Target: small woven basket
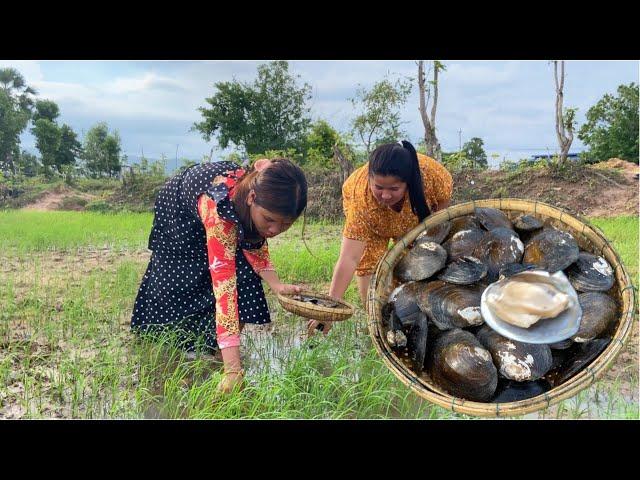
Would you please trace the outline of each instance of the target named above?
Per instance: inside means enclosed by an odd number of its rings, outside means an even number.
[[[621,351],[631,332],[636,305],[634,288],[619,256],[602,231],[585,220],[545,203],[512,198],[473,201],[453,206],[433,214],[408,233],[393,246],[380,261],[370,283],[367,299],[369,331],[376,349],[393,374],[422,398],[455,412],[476,416],[492,417],[521,415],[541,410],[575,395],[595,382],[606,370]],[[614,325],[610,326],[611,340],[605,349],[585,368],[565,382],[540,395],[520,401],[504,403],[485,403],[466,400],[449,395],[432,382],[424,373],[419,376],[409,369],[395,353],[387,342],[382,323],[382,309],[394,287],[393,269],[408,247],[422,231],[444,222],[462,216],[473,214],[475,207],[487,207],[500,209],[512,219],[521,214],[526,213],[572,234],[581,249],[604,257],[614,269],[616,283],[608,293],[616,298],[619,306],[619,314]]]
[[[327,295],[308,291],[303,291],[299,294],[278,294],[277,298],[284,309],[302,317],[311,319],[329,321],[343,321],[351,317],[354,313],[354,307],[350,304],[340,299],[336,299]],[[339,306],[333,308],[301,301],[291,298],[295,295],[302,295],[337,303]]]

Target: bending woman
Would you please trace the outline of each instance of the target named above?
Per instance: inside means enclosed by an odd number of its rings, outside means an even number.
[[[305,209],[307,201],[307,183],[302,170],[287,159],[263,160],[256,161],[253,169],[247,172],[232,162],[219,162],[196,165],[171,179],[163,188],[156,199],[153,224],[148,246],[152,254],[134,305],[131,326],[133,332],[151,334],[173,332],[180,348],[192,355],[199,346],[208,354],[214,354],[219,347],[223,357],[225,374],[219,386],[221,391],[228,391],[241,382],[244,374],[240,358],[240,332],[245,323],[265,324],[271,321],[261,281],[265,280],[275,293],[300,292],[300,287],[281,283],[270,261],[267,240],[287,230]]]
[[[366,308],[366,295],[372,275],[378,262],[388,249],[390,240],[398,240],[432,213],[448,206],[452,192],[452,177],[445,167],[430,157],[417,153],[412,144],[406,141],[381,145],[372,152],[368,163],[354,171],[345,182],[342,189],[345,223],[340,255],[333,272],[329,295],[339,298],[343,297],[355,273],[362,303]],[[310,320],[307,325],[310,335],[320,328],[325,334],[332,328],[332,322]]]

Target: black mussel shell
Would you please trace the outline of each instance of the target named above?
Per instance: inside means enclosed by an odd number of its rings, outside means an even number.
[[[420,314],[420,309],[418,303],[418,299],[421,292],[424,288],[424,284],[417,282],[409,282],[400,286],[392,292],[389,299],[389,303],[393,306],[394,311],[404,326],[409,326],[417,319]]]
[[[522,262],[536,265],[542,269],[554,273],[559,270],[563,270],[576,261],[579,255],[579,248],[575,240],[571,234],[552,228],[548,228],[537,233],[526,243]]]
[[[485,232],[484,230],[473,228],[475,229],[467,229],[459,231],[448,239],[443,245],[448,254],[450,260],[452,261],[464,256],[472,256],[475,249],[484,236]]]
[[[578,295],[578,300],[582,309],[582,317],[579,330],[570,338],[576,342],[581,343],[588,342],[599,336],[606,330],[608,326],[616,317],[618,311],[616,301],[610,296],[601,292],[586,292]]]
[[[570,350],[566,351],[567,358],[561,365],[549,371],[545,377],[553,387],[559,386],[578,373],[592,362],[599,354],[603,352],[606,347],[610,342],[610,338],[601,338],[582,344],[575,344]]]
[[[419,374],[423,369],[427,347],[428,332],[429,328],[428,321],[426,316],[423,312],[418,319],[412,325],[407,336],[407,349],[409,353],[409,356],[414,372]]]
[[[426,313],[431,321],[441,330],[446,330],[454,328],[464,328],[480,324],[483,320],[480,309],[482,289],[476,286],[455,285],[440,281],[434,281],[428,283],[418,299],[418,305],[422,311]]]
[[[608,262],[602,257],[596,256],[586,252],[580,252],[577,261],[568,267],[566,272],[570,282],[575,289],[580,292],[599,291],[607,291],[614,285],[614,273]]]
[[[570,347],[574,344],[573,340],[569,338],[565,340],[549,344],[549,347],[553,350],[565,350]]]
[[[438,279],[442,280],[448,283],[460,285],[469,285],[477,282],[487,275],[487,268],[481,261],[474,257],[464,256],[448,264],[444,271],[438,275]]]
[[[448,235],[451,228],[451,222],[446,221],[439,224],[429,228],[420,234],[418,236],[415,241],[416,244],[422,242],[426,241],[441,244]]]
[[[540,395],[551,389],[550,383],[543,379],[533,381],[520,382],[510,381],[500,382],[495,396],[492,401],[495,403],[503,403],[520,401]]]
[[[515,274],[525,271],[538,269],[538,267],[532,264],[513,263],[509,263],[503,267],[499,270],[499,277],[509,277]]]
[[[500,210],[492,208],[488,208],[476,207],[474,210],[477,218],[484,228],[490,231],[496,228],[504,228],[513,230],[513,226],[507,215]]]
[[[430,375],[434,382],[452,395],[469,400],[485,402],[490,400],[494,395],[498,381],[497,371],[492,361],[491,355],[471,333],[458,329],[443,332],[435,341],[428,357],[428,367]]]
[[[513,224],[516,231],[521,232],[528,232],[536,230],[543,228],[543,223],[531,215],[523,214],[514,220]]]
[[[504,228],[496,228],[487,232],[475,248],[473,256],[482,261],[488,268],[487,280],[492,281],[497,280],[500,269],[511,263],[518,263],[522,258],[524,247],[516,233],[512,230]]]
[[[408,251],[395,267],[394,274],[401,282],[416,281],[427,279],[433,275],[444,267],[447,259],[447,252],[442,246],[434,242],[418,242],[413,248]]]
[[[447,240],[451,239],[457,233],[461,231],[468,230],[483,230],[483,227],[474,215],[465,215],[467,216],[457,217],[451,220],[451,228],[448,235]]]
[[[518,382],[533,381],[543,377],[552,366],[552,353],[550,347],[545,344],[533,344],[515,341],[502,336],[486,325],[478,332],[477,337],[484,347],[490,352],[500,375],[504,377]]]

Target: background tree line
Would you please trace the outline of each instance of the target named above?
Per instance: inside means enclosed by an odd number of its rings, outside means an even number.
[[[218,147],[233,150],[228,159],[245,162],[261,157],[288,156],[307,168],[348,172],[366,161],[370,152],[378,145],[408,137],[400,118],[414,85],[418,86],[420,103],[418,107],[425,129],[423,138],[414,142],[419,150],[432,156],[453,169],[486,169],[488,165],[483,139],[474,136],[456,152],[442,152],[437,136],[436,113],[441,76],[445,76],[446,66],[440,62],[417,62],[417,78],[393,78],[388,75],[368,89],[358,85],[355,96],[350,99],[354,114],[348,131],[340,132],[324,119],[312,119],[310,106],[311,86],[290,73],[287,61],[275,61],[259,65],[253,82],[228,81],[215,83],[212,96],[205,99],[207,105],[198,109],[202,119],[192,126],[206,141],[215,141]],[[6,176],[25,175],[107,177],[118,177],[128,162],[122,151],[121,139],[117,131],[111,131],[105,122],[97,122],[81,139],[69,125],[61,121],[62,115],[57,104],[50,100],[37,98],[37,93],[16,69],[0,69],[0,170]],[[574,109],[563,107],[564,62],[553,62],[556,81],[556,125],[561,153],[567,153],[574,133],[589,147],[585,157],[592,162],[614,157],[638,163],[638,86],[634,83],[619,86],[616,95],[607,94],[587,111],[585,124],[576,130]],[[150,164],[144,156],[138,165],[128,165],[132,174],[165,176],[163,161]],[[20,135],[30,126],[39,156],[20,149]],[[184,160],[182,168],[196,162]]]

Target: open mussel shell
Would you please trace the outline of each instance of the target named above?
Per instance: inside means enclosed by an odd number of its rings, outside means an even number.
[[[509,277],[515,274],[525,271],[538,269],[538,267],[532,264],[511,263],[502,267],[499,271],[499,278],[505,277]]]
[[[436,242],[418,242],[414,247],[408,251],[395,267],[394,274],[401,282],[416,281],[427,279],[433,275],[444,267],[447,259],[447,253],[445,249]]]
[[[421,312],[420,311],[418,303],[418,298],[422,289],[424,288],[424,284],[417,282],[409,282],[401,285],[392,292],[389,298],[389,302],[392,306],[395,313],[404,326],[409,326],[417,319]]]
[[[548,344],[562,341],[571,337],[578,331],[582,314],[582,309],[579,303],[577,294],[562,271],[552,274],[542,270],[532,270],[518,273],[510,277],[506,277],[488,286],[483,292],[481,300],[481,311],[484,321],[494,330],[503,336],[521,342],[539,344]],[[499,317],[487,301],[490,296],[494,298],[501,296],[500,290],[504,288],[505,284],[514,281],[529,283],[549,283],[558,290],[569,297],[569,302],[566,309],[553,318],[543,318],[525,328],[505,321]],[[534,314],[534,312],[522,312]]]
[[[423,369],[427,347],[427,343],[429,326],[427,316],[423,313],[421,313],[417,320],[412,325],[407,336],[407,348],[412,367],[415,373],[420,373]]]
[[[491,354],[494,362],[501,376],[518,382],[533,381],[542,378],[552,366],[552,353],[550,347],[545,344],[532,344],[511,340],[500,335],[489,327],[485,325],[476,336],[481,343]]]
[[[492,208],[475,207],[475,214],[478,220],[486,230],[491,230],[498,228],[504,228],[513,230],[513,226],[507,215],[500,210]]]
[[[466,286],[449,284],[441,281],[429,282],[419,298],[419,307],[439,329],[444,330],[455,328],[465,328],[483,323],[480,307],[482,289],[476,286]]]
[[[433,242],[441,244],[448,235],[451,228],[451,223],[447,221],[434,226],[429,228],[417,236],[415,243],[428,242]]]
[[[467,285],[472,284],[484,278],[487,274],[487,267],[476,258],[468,256],[464,256],[450,263],[443,272],[438,275],[438,279],[442,280],[448,283],[460,285]]]
[[[459,231],[449,238],[443,245],[448,254],[450,260],[455,260],[463,256],[472,256],[475,249],[484,236],[485,231],[478,228],[473,228]]]
[[[454,396],[471,400],[484,402],[490,400],[494,394],[498,381],[498,375],[490,353],[480,343],[473,334],[459,329],[443,332],[435,341],[429,353],[427,366],[431,377],[436,384]]]
[[[578,331],[571,337],[575,342],[582,343],[588,342],[599,336],[604,332],[610,323],[615,319],[617,312],[617,305],[615,300],[610,296],[601,292],[589,292],[578,295],[578,300],[582,309],[582,317]]]
[[[520,401],[540,395],[551,389],[551,385],[544,379],[540,379],[535,381],[517,382],[508,380],[503,382],[499,382],[495,397],[493,398],[492,402],[497,403],[503,403]]]
[[[524,247],[516,233],[512,230],[500,227],[485,233],[483,237],[477,245],[472,256],[483,262],[488,268],[487,278],[492,281],[497,279],[500,269],[511,263],[518,263],[522,258]]]
[[[529,232],[537,230],[543,228],[543,223],[531,215],[525,214],[520,216],[514,220],[513,225],[516,231],[521,232]]]
[[[522,262],[534,264],[541,268],[552,273],[566,268],[577,260],[579,255],[579,248],[574,238],[570,233],[561,231],[553,228],[547,228],[537,233],[526,243]]]
[[[585,292],[594,291],[607,291],[614,285],[614,274],[612,269],[608,262],[602,257],[596,256],[586,252],[580,252],[577,261],[573,264],[569,266],[566,272],[571,283],[577,291]]]
[[[600,338],[581,344],[575,344],[570,350],[562,352],[567,356],[565,361],[559,366],[549,371],[544,378],[554,387],[562,384],[578,373],[592,362],[606,347],[610,342],[610,338]]]

